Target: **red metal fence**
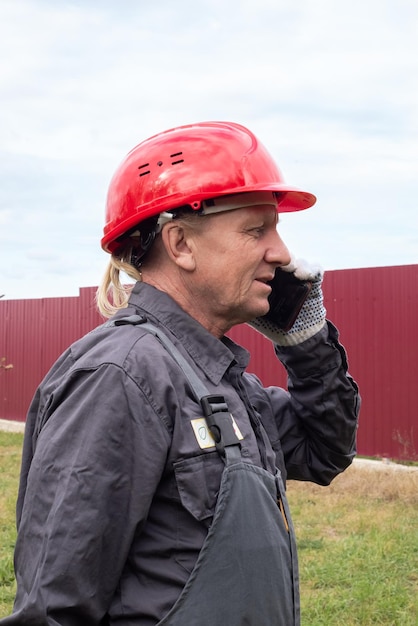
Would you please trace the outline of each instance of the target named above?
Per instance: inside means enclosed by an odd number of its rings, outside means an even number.
[[[329,271],[325,276],[324,293],[328,316],[339,328],[342,342],[347,348],[351,373],[359,384],[363,401],[360,419],[358,444],[359,454],[400,459],[418,460],[418,405],[415,394],[418,379],[418,265],[403,266]],[[38,384],[60,353],[72,342],[103,321],[96,310],[94,300],[95,288],[82,288],[79,297],[24,300],[0,300],[0,418],[23,421],[32,396]],[[249,369],[257,374],[265,385],[286,385],[285,371],[275,358],[270,342],[244,324],[233,329],[230,334],[232,338],[248,348],[252,355]]]

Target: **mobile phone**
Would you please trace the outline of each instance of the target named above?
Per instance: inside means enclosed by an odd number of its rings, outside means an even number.
[[[287,331],[292,327],[312,287],[312,282],[297,279],[293,273],[286,272],[278,268],[276,270],[274,279],[268,283],[272,286],[272,291],[268,299],[270,304],[270,310],[264,317],[272,322],[282,330]]]

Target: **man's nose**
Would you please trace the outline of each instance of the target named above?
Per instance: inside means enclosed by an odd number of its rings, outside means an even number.
[[[284,266],[290,263],[291,257],[289,250],[277,231],[272,235],[272,239],[270,244],[266,251],[265,260],[269,263],[273,263],[279,266]]]

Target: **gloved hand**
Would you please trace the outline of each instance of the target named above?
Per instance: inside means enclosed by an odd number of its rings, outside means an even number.
[[[304,281],[308,280],[312,283],[312,287],[292,327],[287,331],[282,330],[275,324],[274,319],[267,319],[265,316],[256,318],[248,324],[279,346],[285,346],[296,345],[308,339],[321,330],[325,323],[326,310],[323,305],[322,283],[324,271],[318,266],[311,266],[305,261],[301,259],[296,260],[292,257],[291,262],[286,266],[281,267],[281,271],[293,273],[296,278]]]

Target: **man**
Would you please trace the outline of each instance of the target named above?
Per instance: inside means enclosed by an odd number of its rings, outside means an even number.
[[[146,626],[165,625],[291,626],[299,624],[298,574],[295,540],[284,488],[286,478],[327,484],[353,461],[359,400],[336,329],[326,320],[321,296],[322,273],[294,261],[277,231],[279,213],[307,208],[315,202],[314,196],[286,185],[269,153],[249,130],[235,123],[215,122],[190,125],[163,132],[136,146],[121,164],[110,185],[102,246],[112,256],[97,298],[100,311],[112,319],[74,344],[60,358],[40,385],[28,414],[17,512],[18,528],[15,563],[18,588],[13,615],[0,622],[4,626],[30,624],[64,626],[109,624]],[[276,387],[265,389],[255,376],[244,372],[250,355],[226,336],[233,325],[248,322],[273,341],[275,352],[289,373],[288,391]],[[282,324],[272,298],[280,295],[284,276],[296,276],[295,284],[306,289],[305,300],[294,324]],[[133,288],[123,286],[122,271],[136,281]]]

